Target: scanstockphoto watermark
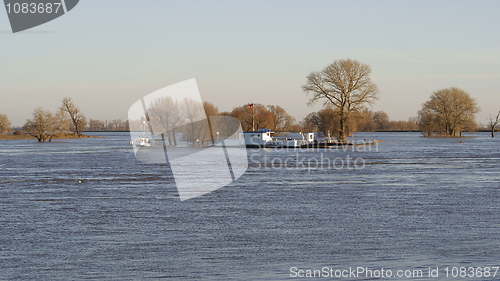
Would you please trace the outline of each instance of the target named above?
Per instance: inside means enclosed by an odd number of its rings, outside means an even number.
[[[285,169],[290,170],[294,169],[307,170],[309,174],[312,170],[322,170],[326,169],[331,170],[358,169],[364,169],[366,164],[365,160],[361,157],[353,158],[348,154],[343,157],[330,157],[322,152],[317,156],[310,157],[301,155],[298,151],[296,153],[287,157],[269,157],[266,155],[262,158],[253,153],[250,157],[250,164],[258,169],[262,168],[267,169]]]
[[[46,23],[66,14],[78,4],[79,0],[4,0],[4,6],[8,16],[12,31],[14,33],[26,30]]]
[[[356,267],[340,268],[323,267],[320,269],[300,269],[297,267],[290,267],[290,277],[295,278],[304,278],[302,277],[311,278],[363,278],[425,278],[423,277],[433,278],[438,277],[438,269],[429,267],[427,270],[419,269],[391,269],[379,268],[375,269],[361,266]]]
[[[319,151],[327,153],[340,153],[338,152],[350,153],[377,152],[379,151],[379,142],[373,142],[363,141],[363,142],[346,145],[332,145],[324,147],[311,147],[307,146],[291,147],[279,147],[273,148],[274,151],[279,152],[295,152],[304,153],[314,151]]]
[[[362,156],[364,152],[373,152],[378,151],[378,143],[370,145],[364,145],[334,146],[326,148],[274,148],[270,157],[266,152],[263,157],[258,153],[250,154],[249,161],[254,168],[261,169],[268,169],[305,170],[309,173],[315,170],[355,170],[364,169],[366,165],[366,161]],[[351,156],[350,152],[354,153]]]
[[[334,268],[326,267],[311,269],[303,269],[296,267],[291,267],[289,271],[290,277],[295,278],[333,278],[338,279],[347,278],[351,279],[370,278],[395,278],[416,279],[425,278],[423,279],[438,278],[476,278],[485,278],[487,279],[496,278],[500,275],[499,266],[465,266],[427,267],[423,267],[410,269],[378,268],[370,268],[365,266],[361,266],[340,268]]]
[[[315,170],[355,170],[364,169],[366,165],[366,160],[362,157],[363,153],[374,152],[378,152],[378,143],[374,143],[369,145],[352,145],[332,146],[324,148],[306,148],[302,147],[296,148],[273,148],[270,156],[266,152],[263,157],[259,154],[254,154],[250,153],[249,161],[252,166],[258,169],[282,169],[291,170],[296,169],[301,170],[305,170],[309,173]]]

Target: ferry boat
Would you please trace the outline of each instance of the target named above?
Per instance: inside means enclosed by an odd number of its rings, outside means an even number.
[[[272,137],[273,132],[268,129],[259,129],[258,131],[250,132],[241,132],[239,137],[241,146],[242,144],[249,148],[326,148],[334,146],[359,145],[367,145],[374,144],[375,140],[369,141],[353,141],[343,142],[335,141],[330,138],[318,140],[316,134],[317,133],[284,133],[280,136]]]
[[[296,148],[304,146],[310,144],[314,142],[314,133],[289,133],[285,136],[275,137],[272,136],[273,132],[270,131],[270,129],[259,129],[258,131],[250,132],[241,132],[239,136],[240,144],[250,148]]]

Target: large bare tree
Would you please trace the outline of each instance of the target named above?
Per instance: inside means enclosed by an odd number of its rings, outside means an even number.
[[[170,145],[177,145],[176,133],[176,129],[180,126],[184,124],[185,118],[183,117],[183,113],[182,102],[178,100],[173,99],[169,96],[164,97],[160,97],[156,99],[152,102],[148,108],[149,115],[151,124],[155,129],[156,133],[163,133],[166,135]]]
[[[28,119],[23,128],[26,134],[30,135],[34,137],[40,142],[51,141],[57,134],[61,132],[61,129],[64,125],[65,119],[61,114],[60,110],[56,115],[51,112],[43,109],[39,107],[34,110],[32,119]]]
[[[272,121],[273,119],[272,125],[270,129],[275,132],[279,132],[290,131],[291,127],[295,122],[295,118],[294,118],[287,113],[285,109],[278,105],[268,105],[267,108],[272,114]]]
[[[489,121],[488,125],[491,131],[491,136],[494,137],[495,137],[495,130],[497,125],[499,124],[500,120],[500,111],[499,111],[494,119],[491,115],[489,117]]]
[[[74,131],[75,131],[78,136],[81,136],[81,132],[85,129],[86,124],[87,124],[85,116],[81,113],[80,109],[75,105],[71,98],[67,97],[62,100],[62,104],[60,108],[60,110],[66,113],[69,117],[72,123]]]
[[[7,116],[8,115],[2,114],[0,114],[0,134],[8,133],[12,131],[11,125],[12,126],[11,122]]]
[[[196,145],[202,145],[208,142],[212,141],[209,125],[209,119],[207,119],[206,108],[202,102],[194,100],[189,98],[185,98],[182,102],[182,108],[184,117],[188,123],[182,128],[183,132],[183,138],[189,143]]]
[[[323,100],[325,106],[331,106],[338,110],[339,115],[338,122],[338,135],[339,141],[344,142],[350,132],[349,123],[351,113],[357,110],[365,104],[369,104],[378,99],[379,92],[377,87],[370,79],[371,67],[356,60],[347,59],[345,60],[338,60],[329,65],[319,72],[312,72],[308,75],[306,84],[302,86],[303,91],[313,95],[308,104],[313,106],[318,100]]]
[[[461,133],[464,129],[473,127],[475,123],[475,114],[480,111],[480,110],[475,101],[467,92],[455,87],[442,89],[433,93],[428,101],[423,104],[422,110],[419,111],[420,123],[421,128],[424,128],[427,134],[431,135],[434,131],[441,135],[456,136]]]

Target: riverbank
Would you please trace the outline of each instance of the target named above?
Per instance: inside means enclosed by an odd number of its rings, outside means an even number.
[[[36,138],[32,136],[24,134],[0,134],[0,140],[18,140],[31,139],[36,140]],[[94,138],[100,138],[100,136],[95,136],[81,135],[79,136],[75,134],[61,134],[51,138],[54,139],[73,139]]]

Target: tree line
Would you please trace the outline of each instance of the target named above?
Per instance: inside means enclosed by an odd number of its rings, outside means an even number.
[[[370,122],[367,118],[363,118],[364,107],[378,99],[379,93],[377,86],[370,80],[371,67],[356,60],[347,59],[335,61],[320,71],[313,71],[307,77],[307,82],[302,86],[303,92],[313,95],[308,103],[312,104],[323,100],[325,109],[317,113],[309,115],[309,123],[324,131],[332,132],[342,142],[352,132],[361,129],[359,123],[369,126]],[[410,118],[404,125],[415,128],[415,125],[428,136],[459,136],[465,131],[474,131],[478,128],[475,118],[480,109],[474,99],[465,91],[456,87],[451,87],[435,91],[423,105],[416,118]],[[490,116],[489,126],[493,138],[496,127],[500,121],[500,111],[495,118]],[[381,112],[372,115],[372,120],[380,125],[379,118],[385,118]]]
[[[19,134],[25,134],[34,137],[40,142],[50,141],[55,138],[62,137],[84,137],[83,132],[88,130],[103,131],[123,130],[124,131],[128,130],[128,121],[117,120],[109,121],[104,121],[91,119],[87,122],[85,115],[81,111],[75,104],[71,98],[67,97],[61,101],[61,105],[56,112],[49,111],[39,107],[34,110],[32,114],[32,118],[28,119],[22,127],[23,131],[13,130],[11,122],[5,114],[0,114],[0,134],[8,134],[12,133]]]
[[[230,111],[220,112],[217,106],[209,102],[202,103],[187,99],[181,101],[167,98],[159,98],[152,103],[148,110],[156,128],[161,128],[169,143],[175,145],[177,141],[175,131],[182,132],[192,141],[214,139],[200,121],[206,117],[229,116],[238,119],[244,131],[251,131],[265,128],[275,132],[321,132],[326,136],[335,137],[342,142],[355,131],[421,131],[427,136],[458,136],[465,131],[476,131],[478,126],[474,117],[480,110],[475,100],[465,91],[456,87],[441,89],[434,92],[414,117],[400,121],[391,121],[384,111],[371,111],[367,106],[378,100],[380,94],[377,85],[370,79],[371,67],[356,60],[346,59],[333,62],[320,71],[313,71],[306,78],[306,82],[301,89],[311,97],[308,104],[312,105],[318,102],[323,102],[323,109],[309,114],[302,120],[298,121],[287,113],[285,109],[278,105],[267,105],[250,103],[235,107]],[[82,137],[82,131],[120,131],[137,130],[144,123],[131,124],[120,119],[103,121],[94,119],[88,120],[70,98],[64,98],[58,111],[52,112],[38,108],[34,110],[33,115],[23,127],[24,132],[42,141],[50,140],[59,134],[74,134]],[[0,113],[0,133],[12,133],[11,123],[6,115]],[[500,120],[500,110],[496,117],[490,116],[487,126],[493,137]],[[210,126],[211,119],[207,121]]]

